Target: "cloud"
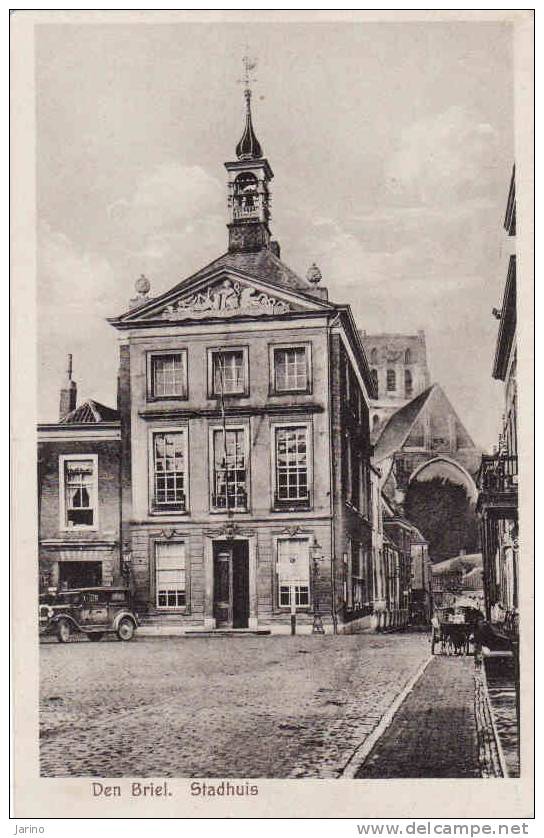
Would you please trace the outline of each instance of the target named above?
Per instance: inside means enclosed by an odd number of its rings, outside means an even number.
[[[176,162],[166,162],[143,174],[130,196],[120,198],[107,208],[116,238],[123,243],[122,259],[124,275],[136,278],[142,271],[148,275],[152,283],[152,293],[158,293],[165,290],[225,250],[226,239],[225,226],[226,219],[224,186],[199,166],[186,166]]]
[[[80,395],[113,402],[117,364],[116,334],[104,319],[125,307],[124,295],[116,282],[115,272],[110,262],[102,256],[81,250],[64,234],[43,223],[38,230],[38,334],[39,402],[43,410],[42,418],[55,420],[58,403],[58,393],[64,370],[66,353],[73,353],[75,375],[80,387]]]
[[[140,231],[150,231],[163,230],[190,220],[191,222],[219,209],[224,198],[224,190],[222,184],[199,166],[185,166],[176,162],[164,162],[142,176],[136,184],[132,196],[119,199],[108,207],[108,215],[114,220],[121,220],[132,228],[136,228]]]
[[[388,193],[392,200],[407,204],[443,205],[455,201],[461,202],[488,194],[490,179],[488,175],[498,164],[499,145],[497,132],[490,124],[480,121],[470,112],[458,106],[453,106],[444,111],[413,123],[402,131],[398,148],[386,163],[385,169]]]

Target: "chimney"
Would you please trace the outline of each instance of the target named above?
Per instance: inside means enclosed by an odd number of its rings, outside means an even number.
[[[75,409],[77,398],[77,385],[72,379],[72,354],[67,355],[67,363],[66,380],[60,392],[59,419],[63,419],[66,415]]]

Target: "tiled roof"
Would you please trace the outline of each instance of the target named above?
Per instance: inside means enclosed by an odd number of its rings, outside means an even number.
[[[113,422],[119,420],[119,412],[92,399],[88,399],[61,419],[59,420],[59,424],[98,424],[102,422]]]
[[[481,552],[474,554],[467,554],[453,557],[433,565],[432,570],[433,574],[438,574],[459,571],[466,573],[475,569],[483,568],[483,560]]]
[[[379,462],[401,448],[418,416],[434,389],[437,385],[432,385],[394,413],[384,427],[375,446],[375,459]]]
[[[305,293],[312,293],[312,285],[306,280],[300,277],[286,265],[269,249],[262,249],[255,252],[227,252],[175,286],[169,292],[181,289],[184,285],[190,283],[222,268],[238,269],[248,274],[284,288],[301,291]]]

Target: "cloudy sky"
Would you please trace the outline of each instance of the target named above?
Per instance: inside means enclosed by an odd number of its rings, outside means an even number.
[[[124,310],[142,271],[151,279],[153,294],[162,292],[227,250],[225,160],[232,159],[243,125],[243,98],[239,80],[245,43],[259,60],[254,97],[254,125],[274,172],[272,232],[282,245],[282,259],[301,274],[316,260],[333,301],[350,302],[358,324],[369,332],[426,330],[432,378],[441,383],[476,442],[488,448],[495,440],[501,412],[501,385],[490,378],[498,323],[490,312],[500,302],[505,278],[502,225],[513,157],[513,104],[511,30],[507,23],[390,23],[342,24],[240,24],[40,25],[36,27],[39,355],[39,419],[55,421],[66,353],[72,352],[79,395],[114,405],[117,368],[117,335],[104,319]]]

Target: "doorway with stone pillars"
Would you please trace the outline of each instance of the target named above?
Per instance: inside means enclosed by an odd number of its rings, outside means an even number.
[[[209,629],[256,629],[258,624],[257,613],[257,551],[256,536],[251,532],[241,534],[221,531],[206,533],[204,555],[205,581],[204,626]]]
[[[234,540],[215,541],[213,548],[213,605],[216,628],[248,628],[249,624],[249,550],[247,540],[243,539]]]

